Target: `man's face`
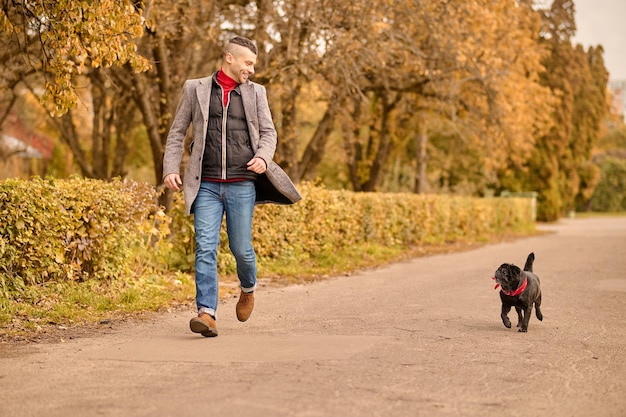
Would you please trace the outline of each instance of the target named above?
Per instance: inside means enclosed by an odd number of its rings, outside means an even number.
[[[224,72],[230,77],[241,84],[246,83],[250,75],[254,74],[254,66],[256,63],[257,56],[252,51],[245,47],[238,45],[232,45],[232,49],[231,52],[227,53],[225,57],[225,63],[223,67]]]

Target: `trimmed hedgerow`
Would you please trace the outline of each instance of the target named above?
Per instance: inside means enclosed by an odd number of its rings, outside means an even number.
[[[0,291],[21,290],[24,286],[56,281],[112,280],[150,273],[160,274],[169,271],[193,272],[194,238],[192,217],[184,215],[184,205],[179,193],[175,197],[172,209],[167,215],[156,207],[154,186],[128,181],[106,181],[83,179],[58,180],[37,178],[32,180],[7,180],[0,183]],[[507,231],[529,231],[535,227],[530,198],[475,198],[455,196],[376,193],[358,193],[325,189],[308,183],[298,185],[304,200],[292,206],[263,205],[256,208],[253,232],[255,250],[260,259],[295,262],[315,260],[318,256],[365,244],[384,246],[412,246],[439,244],[447,242],[480,242]],[[219,274],[233,273],[236,267],[228,249],[228,240],[224,227],[221,236],[219,264]]]
[[[530,199],[518,198],[479,198],[439,195],[419,195],[407,193],[357,193],[346,191],[328,190],[307,184],[300,184],[303,201],[293,206],[276,206],[268,205],[257,207],[253,233],[257,255],[262,258],[278,258],[283,256],[311,258],[322,252],[338,250],[355,245],[367,243],[408,246],[436,244],[456,241],[479,242],[506,231],[527,231],[535,228]]]
[[[35,178],[29,181],[19,180],[6,180],[0,183],[0,286],[6,290],[25,285],[34,285],[52,281],[82,281],[90,279],[112,279],[123,273],[134,253],[132,249],[146,237],[140,230],[141,223],[156,209],[154,188],[150,186],[130,181],[114,180],[109,182],[78,178],[63,180]]]
[[[419,195],[408,193],[358,193],[347,191],[329,190],[307,183],[298,185],[304,199],[292,206],[262,205],[257,207],[254,214],[253,235],[255,251],[260,259],[271,259],[295,263],[314,259],[318,256],[363,244],[372,244],[384,246],[413,246],[439,244],[450,242],[482,242],[505,232],[527,232],[535,229],[531,198],[479,198],[439,195]],[[171,264],[183,271],[193,271],[193,218],[184,215],[183,199],[177,199],[169,214],[171,218],[168,254]],[[235,271],[235,262],[228,249],[228,239],[223,226],[221,235],[219,265],[219,273],[231,273]]]

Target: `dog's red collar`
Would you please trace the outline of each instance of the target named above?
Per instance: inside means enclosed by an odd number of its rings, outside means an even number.
[[[525,279],[523,283],[516,290],[512,291],[507,291],[503,289],[500,290],[505,294],[505,295],[514,297],[519,295],[526,289],[527,285],[528,278],[526,276]],[[500,285],[501,284],[496,284],[495,288],[493,289],[497,289]],[[491,278],[495,280],[495,277]]]

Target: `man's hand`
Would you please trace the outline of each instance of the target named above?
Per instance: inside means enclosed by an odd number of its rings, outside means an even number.
[[[164,184],[165,184],[167,188],[177,191],[180,191],[180,186],[182,185],[182,181],[179,174],[168,174],[164,179]]]
[[[261,158],[255,157],[247,163],[247,169],[254,172],[258,174],[261,174],[265,172],[267,168],[266,162]]]

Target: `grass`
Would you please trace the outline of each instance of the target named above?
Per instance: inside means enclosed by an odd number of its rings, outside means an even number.
[[[392,246],[369,244],[354,245],[341,250],[320,252],[314,259],[301,259],[290,261],[284,259],[272,260],[261,260],[259,267],[259,277],[269,279],[273,284],[285,285],[317,281],[333,276],[348,275],[363,270],[380,267],[393,263],[417,257],[445,253],[458,252],[468,250],[490,243],[509,240],[521,237],[544,233],[537,230],[528,230],[494,236],[489,239],[477,241],[459,241],[408,247],[400,245]]]
[[[259,277],[288,277],[293,281],[303,280],[307,281],[321,276],[338,275],[349,273],[359,270],[379,266],[403,258],[407,253],[408,249],[400,246],[385,246],[370,244],[363,244],[349,247],[339,251],[322,251],[313,259],[295,259],[291,261],[283,259],[269,259],[259,261]]]
[[[626,216],[626,212],[576,212],[575,215],[576,218],[584,218],[605,217],[622,217]]]
[[[165,277],[156,275],[116,282],[98,282],[94,281],[80,282],[73,281],[60,283],[53,282],[25,288],[9,297],[0,296],[0,338],[19,338],[34,332],[44,331],[51,326],[64,328],[79,325],[92,324],[117,318],[130,316],[147,311],[157,311],[176,305],[188,303],[193,292],[193,280],[189,275],[175,274]]]

